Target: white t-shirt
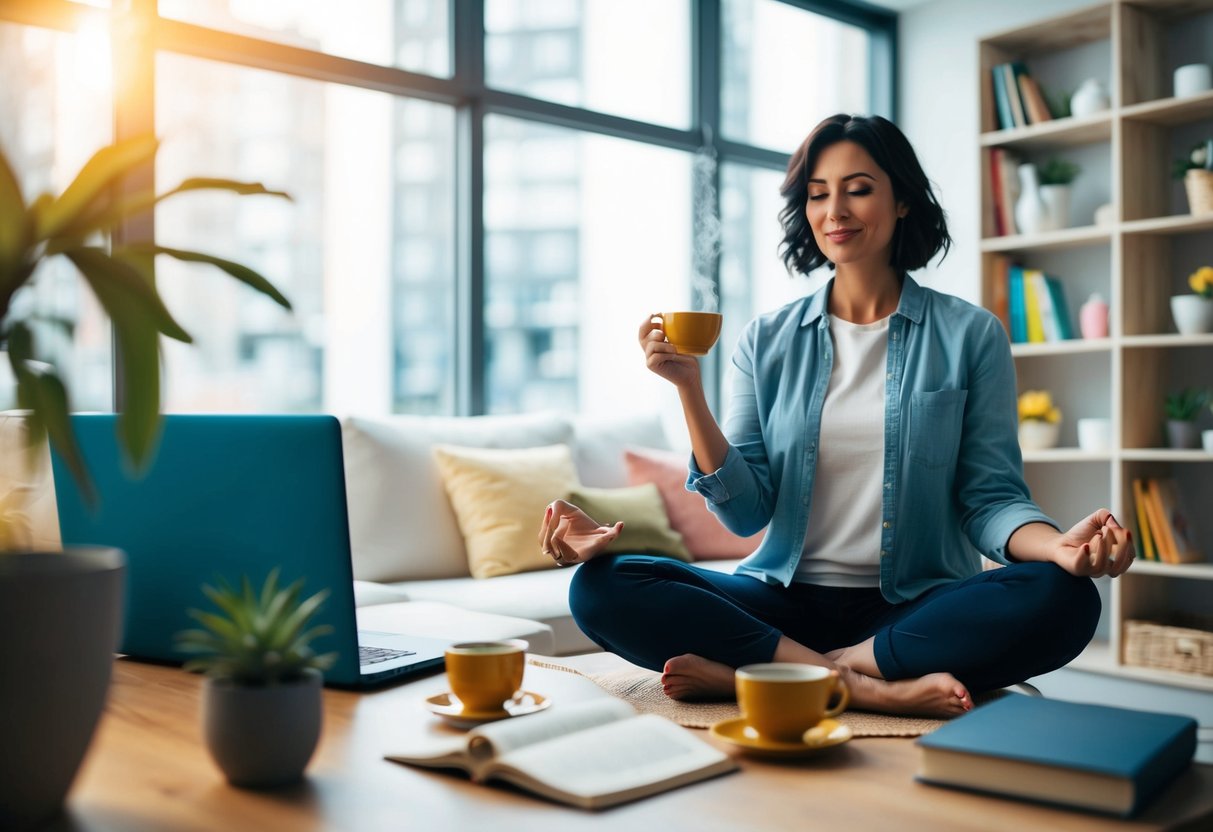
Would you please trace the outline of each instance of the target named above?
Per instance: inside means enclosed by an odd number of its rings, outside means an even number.
[[[822,411],[814,485],[807,533],[795,580],[820,585],[840,587],[878,587],[885,414],[885,391],[889,317],[870,324],[855,324],[830,315],[829,324],[834,347],[833,369]]]

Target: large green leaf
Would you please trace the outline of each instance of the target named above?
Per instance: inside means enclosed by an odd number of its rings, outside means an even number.
[[[63,230],[63,234],[82,239],[95,232],[112,230],[123,221],[146,212],[162,201],[180,193],[203,190],[220,190],[232,192],[238,195],[264,195],[292,199],[288,193],[269,189],[261,183],[250,183],[218,178],[199,178],[188,178],[175,188],[158,195],[150,190],[119,198],[110,203],[98,204],[91,210],[81,215]]]
[[[0,281],[4,280],[8,273],[18,262],[27,243],[28,217],[18,181],[4,154],[0,151]]]
[[[165,254],[181,261],[211,264],[226,272],[231,276],[271,298],[286,310],[292,310],[289,300],[265,278],[255,271],[238,263],[200,253],[141,243],[124,246],[122,250],[137,253]]]
[[[57,235],[93,206],[96,200],[108,198],[107,190],[131,170],[154,157],[159,144],[154,135],[144,135],[121,141],[101,149],[84,165],[74,180],[56,200],[41,205],[35,216],[35,235],[38,240],[43,240]]]
[[[192,338],[174,319],[156,290],[150,266],[137,257],[124,256],[131,251],[125,249],[111,255],[96,247],[80,247],[65,252],[86,280],[115,324],[128,323],[135,319],[149,322],[154,329],[184,343],[192,343]]]
[[[68,466],[87,504],[95,503],[95,491],[71,426],[69,401],[66,388],[53,366],[33,359],[33,334],[23,322],[14,322],[8,330],[8,352],[17,386],[18,406],[31,411],[29,420],[30,448],[31,452],[39,445],[44,433]]]

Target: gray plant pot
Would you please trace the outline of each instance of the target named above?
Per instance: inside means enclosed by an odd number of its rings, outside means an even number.
[[[1195,421],[1186,421],[1167,419],[1166,426],[1169,447],[1179,449],[1192,449],[1200,447],[1200,432]]]
[[[251,788],[267,788],[295,782],[301,778],[318,742],[322,721],[322,675],[315,671],[308,671],[305,679],[296,683],[266,687],[243,686],[224,680],[207,679],[204,686],[203,705],[204,734],[210,754],[232,785]]]
[[[125,563],[123,552],[112,548],[81,548],[65,552],[0,554],[0,830],[25,829],[42,824],[59,812],[90,742],[104,706],[121,629]]]

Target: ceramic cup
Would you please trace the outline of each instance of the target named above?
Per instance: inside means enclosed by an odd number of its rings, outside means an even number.
[[[766,663],[743,666],[736,671],[735,680],[738,704],[747,726],[754,729],[761,738],[781,742],[799,742],[805,731],[815,726],[824,718],[838,716],[849,703],[849,691],[837,673],[821,666],[790,663]],[[836,692],[840,698],[833,708],[828,707],[829,701]]]
[[[1102,452],[1109,450],[1111,446],[1111,420],[1106,418],[1088,418],[1079,418],[1076,423],[1078,444],[1083,451]]]
[[[1213,452],[1213,430],[1204,430],[1201,435],[1202,441],[1202,449],[1208,452]]]
[[[660,313],[653,318],[660,319],[666,339],[674,345],[677,353],[696,356],[705,355],[715,343],[720,334],[722,323],[722,315],[718,313],[704,312],[679,311]]]
[[[452,692],[463,704],[465,712],[496,712],[502,710],[504,703],[514,697],[521,688],[524,671],[527,642],[516,639],[508,640],[456,643],[445,650],[445,666]]]
[[[1205,64],[1189,64],[1177,68],[1174,73],[1173,79],[1174,97],[1185,97],[1200,94],[1213,88],[1213,74],[1209,65]]]

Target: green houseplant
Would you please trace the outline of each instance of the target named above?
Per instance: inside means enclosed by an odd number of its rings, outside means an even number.
[[[336,660],[336,653],[316,654],[311,647],[312,640],[333,631],[328,625],[309,627],[309,622],[329,594],[328,588],[302,599],[303,579],[281,588],[278,583],[279,571],[273,569],[258,592],[245,576],[238,590],[222,579],[218,587],[204,586],[203,591],[219,611],[190,610],[188,614],[202,626],[178,634],[178,648],[199,656],[186,664],[186,669],[206,672],[203,700],[204,735],[212,756],[233,786],[272,787],[300,779],[315,748],[322,724],[321,675]]]
[[[112,322],[124,384],[119,399],[121,444],[137,467],[149,460],[158,431],[160,400],[160,335],[189,343],[190,336],[171,315],[157,290],[153,263],[157,254],[212,265],[290,309],[288,300],[260,274],[240,264],[198,252],[170,249],[147,242],[106,243],[110,234],[164,200],[190,191],[213,190],[286,197],[259,184],[212,178],[192,178],[163,193],[128,187],[130,173],[151,163],[159,144],[154,136],[141,136],[106,146],[93,155],[61,194],[44,193],[27,202],[8,158],[0,150],[0,333],[15,380],[17,405],[27,413],[20,421],[28,451],[4,460],[8,469],[22,472],[0,498],[5,504],[3,547],[11,551],[0,562],[0,682],[0,736],[5,736],[5,753],[0,756],[0,828],[20,828],[40,824],[59,811],[92,736],[106,696],[121,624],[124,557],[116,550],[81,550],[58,554],[31,552],[16,529],[22,513],[17,505],[30,488],[24,477],[38,478],[39,449],[47,439],[67,464],[86,495],[92,495],[89,477],[72,433],[69,392],[61,374],[46,359],[43,321],[23,315],[13,300],[38,279],[41,264],[59,256],[72,262]]]
[[[1164,407],[1166,418],[1166,428],[1169,446],[1173,448],[1187,449],[1199,447],[1200,436],[1196,426],[1196,421],[1202,411],[1210,401],[1212,392],[1206,388],[1189,387],[1166,395]]]

